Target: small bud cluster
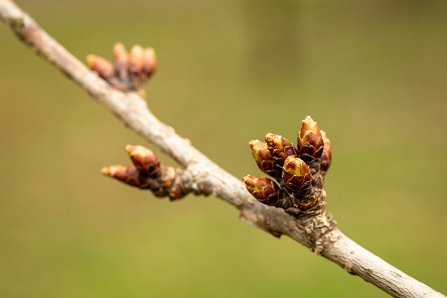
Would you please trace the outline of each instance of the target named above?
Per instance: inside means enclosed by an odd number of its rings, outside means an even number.
[[[134,91],[138,92],[141,96],[145,96],[143,85],[153,74],[157,67],[155,52],[152,48],[144,48],[139,45],[134,45],[129,52],[126,49],[121,43],[117,43],[113,48],[113,52],[114,60],[113,64],[109,61],[99,56],[91,54],[87,56],[87,64],[90,69],[95,72],[115,88],[125,92]]]
[[[326,134],[309,115],[302,122],[301,128],[298,132],[297,143],[297,148],[287,139],[279,135],[269,133],[265,135],[265,142],[254,140],[249,142],[251,152],[260,170],[275,179],[261,178],[249,175],[243,178],[248,191],[258,200],[265,204],[282,208],[294,214],[324,207],[323,183],[325,175],[330,166],[332,157],[331,148],[331,143]]]
[[[127,184],[143,189],[149,189],[158,197],[163,197],[167,196],[172,200],[180,199],[190,192],[190,188],[186,186],[189,179],[181,169],[163,166],[152,151],[144,147],[140,146],[127,145],[126,149],[134,166],[116,165],[103,168],[101,172],[103,175],[112,177]]]

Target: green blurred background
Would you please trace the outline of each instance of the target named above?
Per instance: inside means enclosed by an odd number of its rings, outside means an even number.
[[[155,114],[193,142],[199,149],[236,176],[260,174],[248,151],[247,142],[268,132],[280,133],[293,140],[302,117],[312,115],[329,134],[334,146],[334,162],[327,178],[328,206],[344,232],[362,245],[404,271],[446,294],[447,260],[447,192],[446,188],[447,112],[447,1],[276,1],[126,0],[75,1],[23,0],[19,2],[46,30],[82,60],[91,52],[110,57],[112,44],[118,40],[129,46],[136,43],[156,48],[159,60],[159,71],[148,86],[149,104]],[[149,145],[89,98],[82,90],[16,40],[3,23],[0,28],[0,297],[384,297],[384,293],[286,238],[279,240],[240,221],[236,210],[217,199],[190,196],[176,203],[155,199],[150,193],[134,189],[101,176],[98,172],[103,165],[129,162],[123,148],[127,143]]]

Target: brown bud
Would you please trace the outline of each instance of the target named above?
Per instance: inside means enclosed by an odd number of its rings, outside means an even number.
[[[185,183],[183,180],[183,176],[184,174],[182,170],[178,169],[175,170],[176,174],[176,175],[171,188],[168,195],[171,200],[176,200],[182,198],[188,193],[190,192],[190,188],[185,187]]]
[[[129,56],[129,72],[133,75],[137,75],[141,73],[143,68],[143,64],[144,50],[140,45],[135,45],[131,48]]]
[[[128,53],[126,49],[123,44],[119,43],[116,43],[113,48],[113,52],[115,68],[115,72],[116,76],[122,80],[123,79],[127,77],[128,73],[129,64],[128,59]]]
[[[310,193],[311,188],[311,184],[312,178],[310,170],[307,164],[301,159],[294,156],[289,156],[284,162],[282,178],[285,187],[291,192],[294,197],[298,197],[303,196]]]
[[[275,161],[276,166],[282,167],[286,158],[290,156],[296,156],[297,154],[296,150],[290,141],[283,137],[279,135],[269,133],[264,136],[266,141],[268,150],[270,151]]]
[[[159,176],[161,170],[160,163],[158,159],[152,151],[142,146],[127,145],[126,150],[129,154],[132,161],[136,168],[144,175],[151,178],[155,178]]]
[[[144,48],[143,59],[143,65],[142,69],[144,74],[146,77],[146,79],[150,77],[156,70],[157,66],[157,63],[156,54],[153,48],[146,48],[145,50]]]
[[[319,170],[320,166],[320,159],[323,152],[323,146],[324,148],[323,140],[320,129],[317,123],[310,116],[306,116],[304,120],[302,121],[302,125],[298,135],[298,141],[297,143],[299,151],[300,157],[302,159],[308,164],[311,169],[313,174]]]
[[[174,168],[170,167],[164,167],[161,173],[161,176],[157,179],[158,185],[157,189],[154,189],[154,195],[158,196],[159,197],[163,197],[169,195],[170,190],[174,183],[176,176],[176,172]]]
[[[249,175],[242,178],[245,183],[247,190],[258,200],[263,203],[269,205],[275,205],[280,199],[281,195],[281,191],[278,185],[273,181],[267,178],[261,178]]]
[[[87,62],[87,66],[93,71],[97,73],[100,77],[106,80],[108,80],[113,77],[114,73],[113,65],[107,60],[103,58],[93,54],[91,54],[86,57]]]
[[[281,174],[282,170],[280,166],[275,166],[275,162],[271,153],[268,149],[265,143],[258,140],[253,140],[249,142],[250,148],[251,153],[257,164],[260,169],[265,173],[275,178],[279,178]]]
[[[324,131],[321,131],[322,136],[324,144],[324,146],[323,153],[321,159],[321,164],[320,168],[322,176],[323,175],[325,175],[329,168],[331,164],[332,160],[332,151],[331,142],[327,135]]]
[[[135,168],[130,166],[118,165],[112,165],[114,166],[105,167],[100,171],[103,175],[111,177],[130,185],[141,188],[150,188],[150,184],[147,180],[140,176],[139,171]]]

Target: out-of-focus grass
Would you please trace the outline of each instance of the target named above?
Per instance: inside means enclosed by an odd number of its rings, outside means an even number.
[[[159,71],[148,87],[150,108],[163,120],[174,127],[213,159],[237,176],[259,173],[247,150],[247,141],[272,131],[294,139],[301,119],[308,114],[316,118],[332,139],[334,148],[334,163],[327,179],[329,208],[335,215],[342,230],[358,242],[406,272],[443,292],[447,292],[445,281],[447,241],[443,227],[447,225],[445,176],[447,140],[446,126],[447,62],[447,5],[442,1],[226,1],[222,2],[190,1],[28,1],[18,2],[55,37],[81,59],[91,51],[108,57],[114,41],[155,47],[159,57]],[[102,177],[98,171],[103,165],[128,162],[123,147],[127,143],[146,144],[100,107],[90,101],[84,92],[18,43],[3,24],[0,28],[0,163],[0,297],[296,297],[382,297],[383,293],[287,239],[278,240],[237,220],[237,211],[216,199],[191,197],[172,204]]]

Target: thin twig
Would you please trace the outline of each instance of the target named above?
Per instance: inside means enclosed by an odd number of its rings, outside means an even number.
[[[43,30],[37,23],[10,0],[0,0],[0,19],[9,26],[16,35],[45,60],[50,62],[85,90],[97,101],[117,116],[131,129],[161,149],[183,166],[193,179],[194,188],[198,193],[211,194],[229,203],[240,210],[241,219],[276,236],[286,235],[337,264],[353,275],[357,275],[395,297],[445,297],[445,296],[407,275],[352,241],[331,224],[332,220],[329,214],[324,213],[321,218],[303,221],[289,215],[281,209],[267,206],[260,203],[247,192],[242,182],[221,168],[192,146],[188,140],[178,136],[172,128],[161,122],[150,112],[145,101],[137,93],[123,93],[113,89],[95,74],[87,69],[84,65]]]

